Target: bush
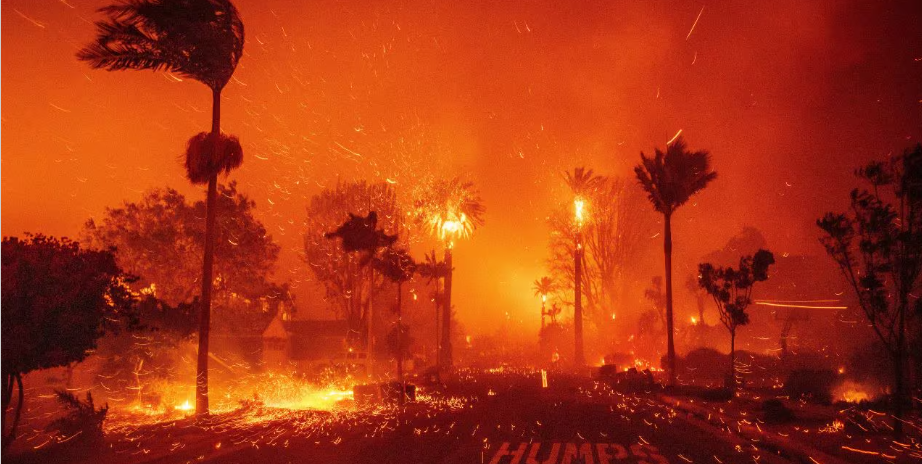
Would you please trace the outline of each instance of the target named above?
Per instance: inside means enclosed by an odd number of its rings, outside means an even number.
[[[792,399],[797,399],[803,397],[819,403],[827,404],[832,402],[832,393],[833,387],[837,380],[837,375],[833,370],[804,369],[792,371],[785,383],[785,390]]]
[[[764,421],[771,423],[779,423],[788,422],[794,419],[793,411],[788,408],[783,402],[777,399],[770,399],[762,402],[762,408],[764,415]]]
[[[57,401],[69,412],[64,416],[53,421],[49,424],[48,429],[57,431],[66,438],[78,436],[77,441],[88,443],[94,443],[100,441],[104,435],[102,426],[108,410],[108,404],[96,410],[91,392],[87,392],[86,400],[82,401],[72,393],[62,390],[56,390],[55,393]]]

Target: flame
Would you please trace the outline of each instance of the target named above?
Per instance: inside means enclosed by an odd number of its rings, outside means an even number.
[[[574,201],[575,217],[577,226],[582,226],[584,219],[585,201],[581,198],[577,197]]]
[[[443,215],[439,214],[433,215],[430,219],[431,227],[438,232],[439,239],[445,242],[447,247],[452,248],[455,239],[462,238],[466,238],[471,234],[471,229],[467,223],[467,216],[463,213],[459,213],[450,212]]]
[[[697,325],[698,321],[699,320],[695,317],[693,315],[690,319],[691,324],[693,325]]]
[[[193,409],[193,405],[191,404],[189,400],[185,400],[181,405],[175,406],[175,409],[181,411],[190,411]]]
[[[833,391],[833,399],[852,403],[858,403],[873,400],[876,396],[872,388],[850,380],[848,380],[837,386]]]

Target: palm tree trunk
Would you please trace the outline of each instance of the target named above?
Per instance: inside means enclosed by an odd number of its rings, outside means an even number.
[[[541,328],[542,332],[544,331],[545,327],[545,317],[546,311],[545,306],[545,302],[542,298],[541,311]],[[542,297],[543,299],[543,294]]]
[[[398,353],[397,360],[397,366],[398,380],[401,389],[399,399],[399,405],[403,405],[405,401],[406,387],[404,382],[403,361],[403,337],[402,314],[402,282],[398,282],[397,303],[397,349]]]
[[[199,341],[197,364],[196,389],[196,415],[207,415],[209,411],[208,384],[208,366],[211,302],[213,283],[213,269],[216,214],[215,215],[217,174],[209,179],[206,204],[206,221],[203,270]],[[220,89],[214,89],[213,95],[212,134],[220,134],[220,103],[221,93]]]
[[[437,277],[435,281],[436,289],[436,294],[437,298],[435,306],[435,322],[434,326],[435,340],[435,365],[437,369],[440,365],[441,352],[440,339],[440,315],[439,311],[440,303],[439,298],[441,300],[439,279]]]
[[[447,270],[444,280],[444,303],[442,317],[442,333],[441,368],[450,368],[452,365],[452,356],[451,333],[450,327],[451,323],[451,302],[452,280],[453,269],[452,266],[452,249],[446,246],[444,259]]]
[[[582,253],[581,232],[577,230],[577,235],[574,254],[574,278],[575,282],[574,309],[575,356],[574,360],[577,367],[585,365],[585,359],[583,345],[583,326],[582,303]]]
[[[373,300],[374,296],[375,274],[374,269],[368,265],[370,278],[368,293],[367,310],[366,314],[367,322],[366,361],[366,372],[369,377],[373,377],[375,370],[375,346],[374,323]]]
[[[665,228],[664,236],[665,272],[666,300],[667,349],[667,368],[669,376],[668,384],[673,387],[676,383],[674,332],[672,279],[672,245],[671,222],[671,214],[665,214],[664,219]]]

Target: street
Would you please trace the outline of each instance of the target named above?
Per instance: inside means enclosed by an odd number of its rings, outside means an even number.
[[[205,423],[194,424],[191,419],[129,426],[116,417],[107,433],[108,448],[85,451],[83,462],[179,463],[184,462],[233,463],[365,462],[370,463],[453,463],[530,464],[631,462],[656,464],[675,463],[709,463],[774,462],[768,452],[707,429],[701,429],[649,395],[621,395],[585,377],[550,374],[548,389],[541,388],[540,375],[534,372],[461,374],[456,382],[450,382],[446,393],[422,394],[419,403],[408,405],[402,413],[392,407],[353,411],[239,411],[215,416]],[[21,462],[40,462],[55,457],[38,453],[19,458]]]

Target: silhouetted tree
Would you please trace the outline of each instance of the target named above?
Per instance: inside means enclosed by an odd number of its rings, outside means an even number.
[[[579,239],[583,245],[581,268],[581,306],[583,319],[600,328],[611,322],[611,315],[617,311],[619,301],[624,301],[626,284],[638,271],[633,265],[646,249],[648,237],[654,233],[654,216],[638,206],[645,201],[642,189],[620,178],[601,177],[593,175],[597,180],[593,189],[578,188],[584,201],[584,218]],[[578,237],[574,222],[573,205],[569,202],[556,208],[549,216],[548,223],[550,230],[548,267],[554,280],[558,282],[575,282],[575,272],[574,245]],[[567,304],[573,304],[575,296],[571,286],[558,285],[555,294]],[[571,177],[586,178],[586,169],[581,174],[573,173]]]
[[[435,352],[436,366],[439,362],[440,350],[439,348],[441,341],[439,329],[440,321],[439,314],[439,308],[443,308],[445,300],[444,293],[439,283],[449,274],[449,270],[445,261],[438,260],[434,249],[430,253],[426,254],[425,261],[418,264],[417,269],[417,273],[421,276],[427,279],[428,284],[435,283],[435,288],[431,295],[431,300],[434,304],[435,312],[435,321],[434,325],[436,354]]]
[[[377,215],[376,211],[371,211],[365,216],[357,216],[348,212],[349,218],[334,231],[323,234],[326,239],[340,239],[341,248],[346,252],[359,255],[358,263],[360,267],[369,271],[370,275],[370,292],[374,287],[374,272],[376,268],[377,253],[380,248],[388,248],[396,242],[398,235],[389,235],[377,227]],[[367,349],[369,361],[373,363],[375,346],[374,339],[372,307],[370,302],[372,297],[370,295],[367,312]]]
[[[604,180],[593,173],[592,169],[587,169],[579,167],[570,172],[564,173],[565,182],[574,195],[575,227],[574,256],[574,318],[575,352],[574,362],[578,365],[585,365],[583,327],[582,288],[582,276],[585,259],[582,232],[586,196],[597,190]]]
[[[476,229],[484,224],[485,209],[479,194],[473,183],[456,177],[451,179],[437,181],[429,185],[425,185],[416,200],[416,216],[418,221],[427,226],[432,236],[442,241],[445,247],[445,261],[448,271],[444,279],[444,301],[442,317],[442,340],[439,367],[447,368],[452,365],[451,327],[452,311],[452,279],[453,275],[452,252],[455,240],[470,237]]]
[[[203,83],[212,90],[212,127],[210,133],[201,133],[190,139],[186,153],[187,178],[195,184],[208,184],[202,288],[202,301],[197,372],[196,414],[206,414],[208,410],[208,347],[211,305],[213,254],[215,239],[215,206],[217,191],[217,176],[222,170],[226,173],[242,164],[242,150],[237,138],[221,134],[220,115],[221,92],[231,78],[243,53],[244,27],[236,8],[229,0],[133,0],[100,8],[108,20],[96,22],[97,40],[79,51],[77,57],[94,67],[110,70],[165,70]]]
[[[304,237],[304,256],[315,281],[323,287],[326,298],[335,314],[347,321],[352,335],[362,340],[368,332],[369,310],[372,306],[374,295],[380,294],[386,283],[380,276],[374,276],[363,264],[370,258],[367,254],[348,252],[336,241],[326,239],[324,235],[342,226],[352,213],[361,217],[375,210],[377,225],[383,230],[395,233],[401,231],[402,244],[407,242],[408,236],[403,220],[406,216],[399,207],[394,189],[386,183],[369,184],[365,182],[338,183],[335,187],[323,190],[312,198],[307,208]]]
[[[895,435],[902,435],[904,404],[906,400],[906,362],[910,340],[907,328],[912,318],[922,316],[922,300],[918,295],[922,265],[922,145],[918,145],[884,162],[872,162],[856,171],[857,177],[868,185],[851,191],[851,214],[828,213],[816,223],[827,234],[820,239],[828,253],[837,263],[856,294],[860,305],[876,334],[889,353],[893,364],[894,387],[893,402]]]
[[[661,324],[664,328],[667,324],[665,312],[665,295],[663,291],[662,284],[663,280],[661,276],[654,276],[651,280],[651,286],[644,291],[644,297],[649,301],[659,318]]]
[[[702,328],[706,326],[704,317],[705,305],[707,294],[698,284],[698,279],[697,275],[689,275],[686,281],[686,289],[693,294],[695,298],[697,311],[698,311],[697,325]]]
[[[24,397],[22,376],[34,370],[66,366],[84,360],[96,346],[97,339],[108,330],[118,330],[123,322],[131,329],[138,324],[133,310],[135,299],[127,285],[134,279],[119,268],[111,251],[82,250],[78,243],[65,238],[58,239],[41,235],[28,235],[23,239],[4,236],[0,256],[2,263],[2,305],[2,334],[3,418],[6,431],[6,416],[11,403],[14,386],[18,386],[18,402],[12,423],[3,439],[4,448],[14,439]]]
[[[730,333],[731,338],[730,355],[730,369],[727,386],[734,389],[737,384],[735,372],[735,338],[737,327],[748,324],[750,320],[746,310],[751,302],[752,289],[755,283],[764,281],[768,279],[768,268],[775,262],[773,254],[766,250],[760,249],[753,255],[740,257],[738,269],[730,267],[716,267],[710,263],[703,263],[699,265],[699,285],[711,295],[717,307],[721,321]]]
[[[206,231],[204,202],[187,203],[186,198],[175,190],[167,188],[148,191],[138,202],[126,202],[118,208],[108,208],[101,219],[87,221],[83,233],[85,245],[103,249],[114,246],[118,264],[129,273],[140,277],[132,286],[133,290],[155,297],[169,307],[175,308],[190,304],[198,293],[204,238]],[[292,300],[288,286],[270,281],[280,249],[262,222],[255,217],[255,202],[237,190],[236,181],[218,187],[219,195],[214,208],[218,218],[213,290],[214,302],[213,330],[240,335],[260,335],[282,305],[292,306]]]
[[[672,278],[672,243],[671,220],[675,211],[689,200],[691,196],[703,189],[718,175],[710,169],[710,154],[706,151],[689,152],[683,139],[679,137],[663,152],[655,148],[655,156],[649,159],[641,152],[641,164],[635,167],[635,173],[641,185],[646,192],[655,210],[664,215],[664,245],[665,267],[667,336],[667,362],[669,374],[669,384],[674,385],[676,380],[674,334]]]
[[[547,315],[546,304],[547,296],[554,291],[554,282],[550,277],[544,276],[533,283],[533,288],[537,297],[541,298],[541,327],[544,328],[545,324],[545,316]]]
[[[372,265],[386,278],[397,285],[397,296],[396,307],[397,320],[395,328],[396,346],[398,381],[404,386],[403,361],[406,354],[405,350],[410,347],[403,340],[407,330],[403,324],[402,309],[402,292],[403,284],[411,279],[416,271],[417,265],[406,250],[397,248],[387,247],[380,256],[375,258]],[[404,388],[400,396],[400,405],[404,402]]]

